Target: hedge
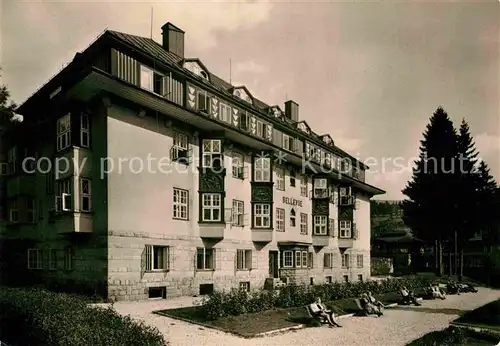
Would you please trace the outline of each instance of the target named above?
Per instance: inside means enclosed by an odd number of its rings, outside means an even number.
[[[321,298],[324,302],[356,297],[362,293],[370,291],[374,294],[380,294],[398,291],[403,285],[410,289],[420,288],[428,285],[431,279],[424,277],[417,277],[395,278],[390,278],[378,281],[371,281],[351,283],[335,283],[311,286],[303,285],[289,285],[284,287],[277,293],[270,291],[260,291],[248,293],[245,291],[239,291],[235,290],[228,292],[216,291],[204,299],[201,304],[201,308],[204,315],[207,319],[213,320],[224,317],[265,311],[275,308],[288,308],[304,306],[311,303],[317,297]]]
[[[25,289],[0,287],[0,333],[2,337],[2,341],[12,345],[88,346],[118,346],[127,345],[150,346],[163,346],[167,344],[159,331],[140,322],[136,322],[129,317],[120,316],[113,308],[90,307],[87,300],[66,294],[56,293],[37,288]]]

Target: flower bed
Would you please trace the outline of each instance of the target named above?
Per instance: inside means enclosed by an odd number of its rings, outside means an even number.
[[[123,317],[119,315],[111,308],[90,307],[87,300],[65,294],[60,294],[38,289],[25,289],[0,287],[0,333],[4,342],[14,345],[84,346],[88,345],[101,346],[120,346],[124,345],[151,346],[161,346],[166,345],[162,335],[158,330],[134,321],[129,317]]]
[[[357,297],[363,292],[370,291],[375,295],[399,291],[403,285],[412,290],[426,286],[429,282],[429,278],[418,277],[395,278],[391,278],[379,281],[372,281],[353,283],[336,283],[312,286],[300,285],[290,285],[285,287],[278,292],[266,291],[260,291],[249,293],[243,291],[215,292],[203,300],[201,307],[202,312],[205,317],[210,320],[215,320],[223,317],[232,316],[237,316],[242,314],[260,312],[277,308],[288,308],[304,306],[311,303],[317,296],[325,302]]]

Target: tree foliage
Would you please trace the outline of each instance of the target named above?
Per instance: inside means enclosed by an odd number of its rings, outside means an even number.
[[[7,86],[3,85],[0,88],[0,130],[14,125],[20,121],[15,117],[15,110],[17,106],[10,98],[10,93],[8,90]],[[1,75],[1,67],[0,69],[0,77]]]

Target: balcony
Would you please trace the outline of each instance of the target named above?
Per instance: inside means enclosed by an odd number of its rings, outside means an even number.
[[[253,242],[262,243],[268,243],[272,241],[273,239],[273,230],[271,229],[255,229],[255,228],[251,230],[252,236],[252,240]]]
[[[218,239],[220,240],[224,238],[225,224],[222,224],[218,223],[216,224],[200,224],[199,227],[199,233],[201,238],[212,239]]]
[[[315,246],[319,246],[324,247],[329,245],[329,241],[331,237],[330,237],[327,235],[314,235],[313,233],[312,238],[312,245]]]
[[[338,241],[338,247],[341,248],[351,248],[354,246],[354,242],[358,239],[358,232],[354,224],[353,226],[352,231],[350,237],[341,236],[341,234],[339,234]]]
[[[350,195],[346,195],[344,196],[340,196],[339,201],[339,205],[342,206],[355,206],[356,202],[355,196]]]

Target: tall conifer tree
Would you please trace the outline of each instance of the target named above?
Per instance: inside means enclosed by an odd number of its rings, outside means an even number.
[[[443,275],[442,246],[443,242],[452,238],[453,230],[453,221],[456,211],[456,206],[449,201],[454,199],[456,192],[454,188],[454,166],[457,154],[457,134],[452,122],[445,111],[440,106],[430,119],[421,142],[419,158],[415,163],[412,179],[402,192],[409,198],[402,203],[404,223],[411,228],[417,237],[428,242],[436,241],[437,245],[436,251],[438,268],[438,275]]]

